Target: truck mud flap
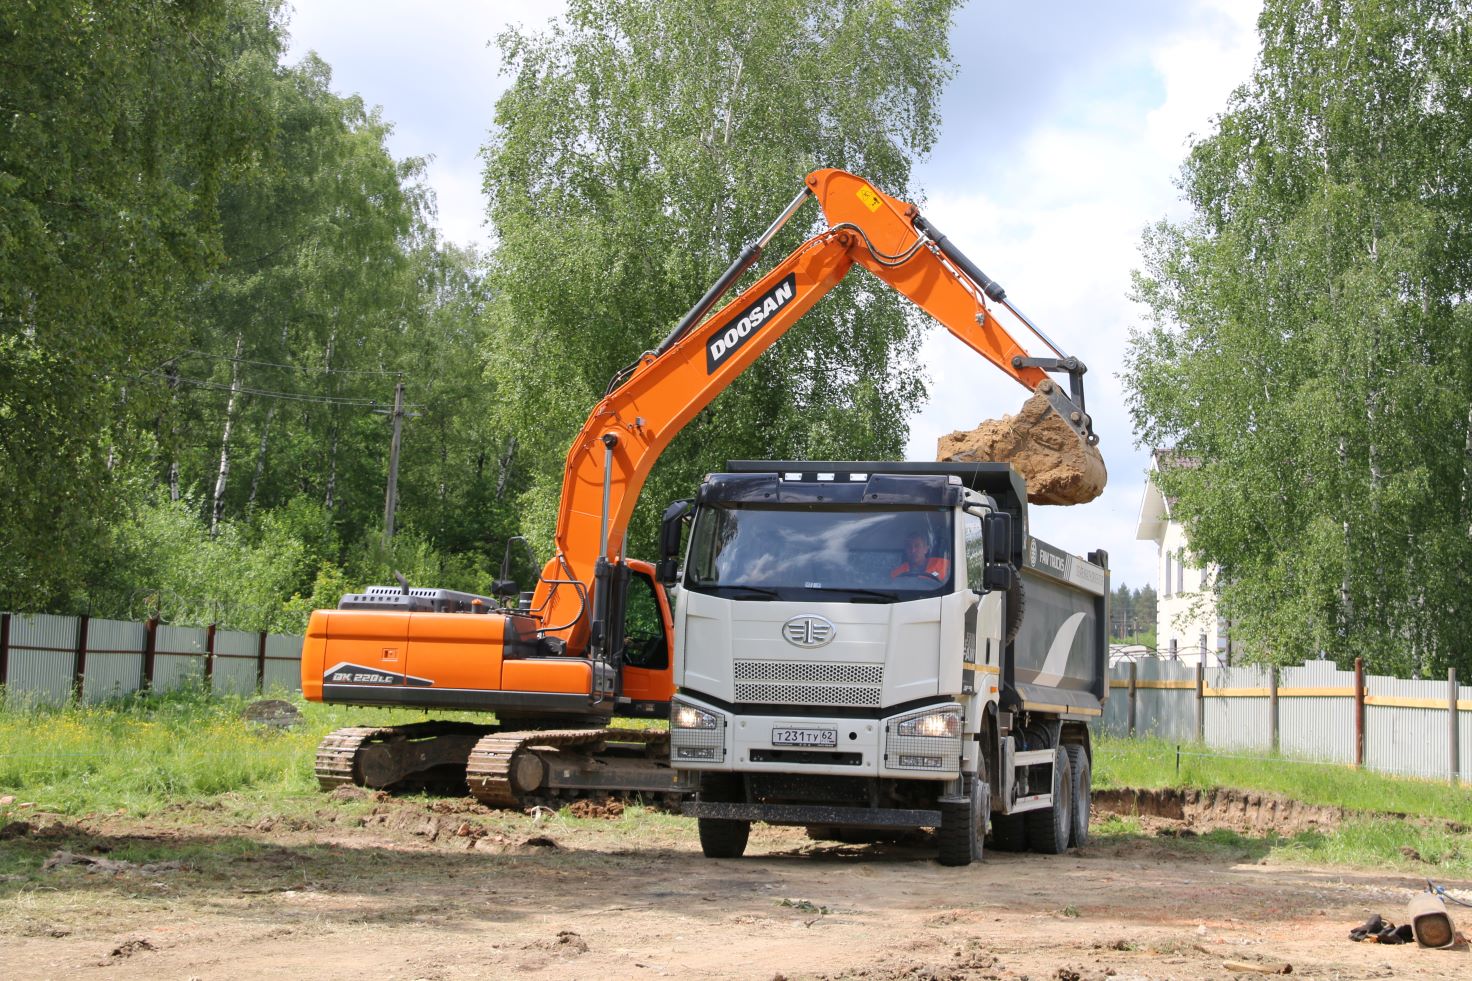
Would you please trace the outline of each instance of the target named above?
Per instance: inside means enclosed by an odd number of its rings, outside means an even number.
[[[688,802],[682,805],[682,812],[688,816],[733,820],[762,821],[770,824],[839,826],[863,828],[936,828],[941,824],[940,810],[910,809],[883,809],[813,805],[763,804],[708,802]]]

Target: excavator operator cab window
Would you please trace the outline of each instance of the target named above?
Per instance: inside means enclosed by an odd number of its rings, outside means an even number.
[[[633,667],[660,670],[669,667],[669,648],[653,582],[649,577],[636,573],[629,577],[626,597],[624,662]]]

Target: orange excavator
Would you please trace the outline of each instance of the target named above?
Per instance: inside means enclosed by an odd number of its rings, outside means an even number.
[[[857,265],[909,298],[966,344],[1032,393],[1043,395],[1085,446],[1097,443],[1083,402],[1083,364],[1063,352],[1007,301],[1004,292],[910,204],[890,197],[856,175],[825,168],[808,175],[804,188],[742,253],[660,344],[616,375],[568,451],[552,555],[532,591],[521,593],[503,576],[494,598],[400,584],[345,596],[338,609],[313,612],[302,655],[302,690],[308,699],[327,703],[493,712],[498,724],[433,722],[336,730],[320,746],[315,766],[320,784],[383,787],[437,779],[464,780],[475,797],[494,806],[517,806],[536,796],[606,791],[682,794],[687,773],[668,766],[668,734],[650,729],[607,727],[613,715],[663,715],[673,692],[671,608],[654,566],[623,555],[625,534],[644,482],[657,458],[678,432]],[[713,314],[718,303],[810,196],[818,198],[828,225]],[[1052,352],[1033,358],[995,317],[987,301],[1003,305]],[[1068,374],[1066,393],[1047,373]],[[665,535],[679,536],[679,522],[665,521]],[[666,556],[678,550],[678,540],[661,543]]]

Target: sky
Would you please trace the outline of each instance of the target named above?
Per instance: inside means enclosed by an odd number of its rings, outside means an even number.
[[[1175,182],[1192,137],[1206,135],[1235,87],[1248,80],[1256,53],[1259,0],[1063,0],[1025,4],[1007,0],[972,0],[956,18],[950,39],[957,72],[942,99],[942,138],[914,174],[925,195],[923,212],[1008,293],[1008,298],[1063,349],[1086,363],[1085,396],[1111,477],[1103,496],[1085,506],[1032,508],[1031,532],[1071,552],[1109,551],[1114,584],[1157,586],[1155,546],[1135,539],[1150,447],[1136,447],[1120,374],[1131,330],[1144,324],[1144,310],[1130,300],[1130,273],[1141,265],[1138,246],[1146,225],[1190,215]],[[314,51],[332,67],[334,90],[359,95],[395,127],[388,145],[396,157],[428,157],[427,180],[437,195],[440,232],[458,243],[488,247],[479,153],[493,125],[494,103],[507,84],[494,39],[510,25],[540,31],[565,8],[559,0],[494,2],[378,0],[296,0],[289,24],[288,62]],[[930,399],[911,420],[908,459],[933,459],[939,436],[1018,409],[1028,393],[934,325],[921,350],[930,383]],[[1002,311],[999,316],[1033,354],[1048,353]]]

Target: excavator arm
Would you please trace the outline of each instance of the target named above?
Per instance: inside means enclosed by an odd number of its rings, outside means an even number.
[[[641,489],[657,458],[678,432],[858,264],[929,313],[959,339],[1029,391],[1042,392],[1083,442],[1096,443],[1083,403],[1081,362],[1066,356],[1006,300],[1004,292],[907,203],[889,197],[858,176],[828,168],[808,176],[804,190],[724,274],[659,347],[616,376],[605,398],[595,407],[568,452],[553,555],[544,571],[531,605],[540,613],[543,633],[562,638],[571,651],[605,648],[602,625],[617,617],[602,602],[618,590],[598,587],[620,566],[625,534]],[[810,195],[819,199],[829,227],[803,243],[745,291],[707,318],[723,293],[758,260],[764,247]],[[986,299],[1003,304],[1050,348],[1054,357],[1033,358],[990,311]],[[1065,394],[1048,376],[1049,370],[1069,373],[1071,394]],[[592,598],[581,584],[595,583]]]

